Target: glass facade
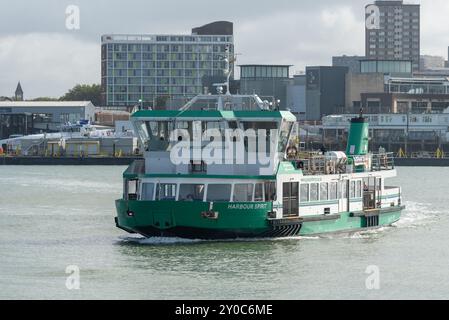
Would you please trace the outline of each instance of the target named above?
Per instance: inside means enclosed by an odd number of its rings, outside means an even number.
[[[414,94],[419,95],[428,94],[445,95],[449,94],[449,82],[445,79],[437,80],[439,79],[421,79],[417,78],[411,79],[389,78],[385,85],[385,92],[389,93],[393,93]]]
[[[203,85],[202,81],[204,76],[223,76],[223,70],[226,66],[223,60],[227,46],[232,56],[234,51],[233,36],[206,36],[168,36],[164,35],[150,36],[123,36],[111,35],[102,37],[102,78],[103,98],[106,106],[133,106],[139,104],[139,100],[143,101],[143,106],[153,106],[158,98],[181,99],[189,99],[203,92]]]
[[[360,62],[361,73],[373,73],[396,74],[412,74],[412,61],[405,61],[383,60],[367,60]]]
[[[257,65],[245,65],[241,67],[241,78],[253,79],[276,78],[289,78],[289,66]]]

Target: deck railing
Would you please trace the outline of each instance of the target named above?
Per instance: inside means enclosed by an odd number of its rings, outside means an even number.
[[[312,154],[308,157],[305,157],[299,160],[295,160],[297,168],[302,169],[304,175],[319,175],[342,174],[354,172],[354,168],[347,163],[346,159],[341,159],[331,158],[321,155]],[[394,153],[371,154],[371,167],[367,167],[366,171],[380,171],[391,170],[395,168],[394,159]]]
[[[395,168],[394,159],[394,153],[381,153],[379,154],[373,154],[372,157],[372,161],[371,170],[374,171],[378,171],[391,170]]]

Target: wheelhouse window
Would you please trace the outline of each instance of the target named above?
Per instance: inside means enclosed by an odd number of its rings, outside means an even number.
[[[263,184],[261,183],[259,183],[255,185],[254,200],[256,202],[262,202],[264,201],[263,190]]]
[[[144,183],[142,184],[141,199],[143,201],[151,201],[153,200],[154,192],[154,183]]]
[[[139,180],[125,180],[124,193],[125,200],[137,200],[137,196],[139,183]]]
[[[300,202],[309,202],[309,184],[301,184],[300,189]]]
[[[167,121],[144,121],[137,124],[138,134],[143,141],[145,141],[145,147],[146,151],[166,151],[169,146],[170,133],[174,130],[174,123]]]
[[[179,201],[203,201],[204,198],[205,186],[204,184],[181,184],[180,186],[179,197]]]
[[[158,184],[158,187],[157,200],[162,201],[172,201],[176,200],[176,193],[177,185],[175,184]]]
[[[293,124],[292,122],[283,122],[281,126],[280,133],[279,141],[278,152],[283,153],[286,151],[288,144],[291,131]]]
[[[235,184],[234,186],[234,190],[233,201],[236,202],[251,202],[252,200],[253,191],[254,185],[252,184]]]
[[[265,185],[265,201],[267,202],[274,201],[278,200],[277,199],[276,182],[266,182]]]
[[[209,184],[208,186],[207,197],[207,201],[210,202],[229,202],[231,197],[231,193],[232,185],[230,184]]]

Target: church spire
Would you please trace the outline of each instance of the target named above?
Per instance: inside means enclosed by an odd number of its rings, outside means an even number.
[[[15,100],[18,101],[23,101],[23,91],[21,86],[20,81],[19,82],[16,89],[15,94]]]

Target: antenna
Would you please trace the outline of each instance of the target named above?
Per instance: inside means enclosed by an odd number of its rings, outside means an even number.
[[[231,67],[231,65],[234,65],[237,60],[237,54],[232,57],[230,55],[230,49],[229,45],[226,45],[225,54],[222,61],[226,62],[225,63],[225,67],[223,70],[223,72],[226,78],[226,82],[225,83],[221,83],[213,84],[213,86],[217,87],[218,94],[222,94],[222,87],[220,91],[220,87],[225,86],[226,86],[227,90],[226,95],[231,95],[230,90],[230,78],[232,74]]]

